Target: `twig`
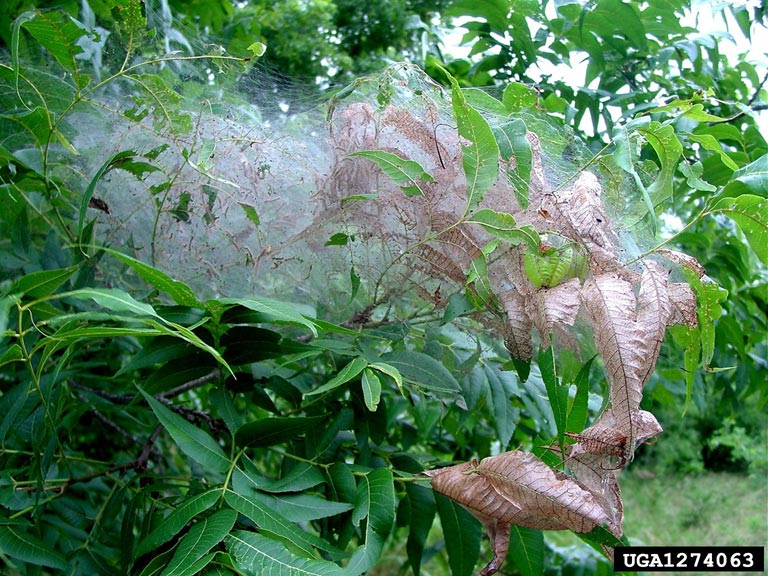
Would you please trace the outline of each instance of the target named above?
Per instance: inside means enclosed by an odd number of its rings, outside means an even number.
[[[221,375],[220,369],[215,369],[207,374],[196,379],[190,381],[177,387],[162,393],[158,395],[158,398],[168,399],[179,395],[185,392],[202,386],[211,381],[218,379]]]
[[[146,470],[146,464],[150,455],[154,449],[154,445],[162,428],[159,424],[144,444],[141,452],[135,459],[129,462],[112,466],[80,476],[67,479],[59,485],[49,489],[61,494],[74,484],[88,482],[94,479],[117,472],[122,473],[132,469],[138,472],[142,472]],[[37,490],[37,486],[16,487],[17,490],[28,492],[32,492]]]

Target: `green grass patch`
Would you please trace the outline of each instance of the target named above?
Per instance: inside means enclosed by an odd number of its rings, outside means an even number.
[[[647,477],[632,469],[620,477],[625,513],[624,529],[635,545],[764,545],[768,539],[768,485],[762,477],[722,473],[701,473],[694,475],[683,475]]]

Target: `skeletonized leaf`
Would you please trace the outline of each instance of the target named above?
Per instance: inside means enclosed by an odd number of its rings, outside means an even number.
[[[521,360],[531,360],[533,348],[531,337],[533,325],[527,310],[524,296],[515,289],[511,289],[498,296],[506,313],[507,319],[504,336],[505,345],[514,359]]]
[[[589,280],[584,285],[581,296],[582,302],[592,319],[598,351],[603,359],[611,386],[612,398],[620,405],[613,408],[626,411],[638,407],[642,396],[641,385],[635,378],[636,367],[643,362],[638,353],[642,345],[641,336],[634,330],[634,323],[637,303],[631,284],[614,274],[604,274]]]

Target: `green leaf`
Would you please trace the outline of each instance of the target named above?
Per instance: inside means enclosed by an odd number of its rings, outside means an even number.
[[[335,377],[334,377],[325,384],[307,393],[306,396],[311,396],[328,392],[356,378],[368,365],[368,361],[362,357],[356,357],[342,368]]]
[[[688,408],[693,397],[695,378],[699,364],[699,360],[701,356],[701,340],[700,335],[701,331],[699,326],[693,327],[682,325],[675,325],[668,328],[677,345],[684,349],[683,364],[684,362],[683,371],[685,376],[686,388],[686,398],[683,413],[687,413]]]
[[[231,531],[237,518],[237,511],[229,509],[221,509],[208,517],[197,521],[180,541],[172,558],[165,570],[161,574],[161,576],[180,576],[197,574],[202,567],[198,562]]]
[[[507,213],[503,213],[488,209],[482,209],[472,215],[467,222],[481,225],[487,232],[493,236],[516,246],[524,243],[534,249],[538,250],[540,239],[538,234],[531,226],[517,227],[513,216]]]
[[[245,213],[246,217],[256,226],[260,226],[260,219],[255,207],[238,201],[238,205],[242,208]]]
[[[283,323],[306,327],[316,336],[317,332],[315,324],[302,313],[295,305],[266,298],[254,297],[249,298],[224,298],[217,300],[217,303],[226,306],[241,306],[260,313],[264,315],[264,322]]]
[[[158,419],[184,453],[203,466],[216,472],[225,473],[230,467],[230,461],[226,456],[221,448],[212,437],[201,429],[188,422],[151,396],[140,389],[140,390]]]
[[[161,552],[151,558],[151,559],[144,567],[139,574],[139,576],[158,576],[169,560],[173,552],[173,548],[168,550]]]
[[[225,500],[228,505],[254,522],[260,529],[273,535],[291,548],[308,556],[312,556],[315,548],[337,555],[343,555],[342,552],[321,538],[305,531],[284,517],[267,505],[249,495],[239,494],[228,490],[225,494]]]
[[[762,156],[733,173],[731,181],[724,187],[724,195],[731,196],[737,196],[749,193],[755,195],[764,197],[768,196],[768,153]]]
[[[193,346],[202,350],[209,354],[232,375],[234,375],[232,369],[217,350],[205,342],[198,336],[193,331],[197,326],[188,327],[177,324],[168,320],[161,319],[162,323],[150,319],[145,322],[155,327],[164,334],[180,338]]]
[[[720,158],[724,165],[734,171],[738,170],[738,166],[723,148],[718,140],[711,134],[689,134],[688,138],[693,141],[698,143],[705,149],[715,152]]]
[[[768,198],[749,194],[745,194],[732,198],[723,198],[715,203],[709,213],[721,213],[726,215],[736,223],[745,235],[750,245],[764,265],[768,265]]]
[[[62,553],[52,548],[37,537],[27,533],[16,526],[6,525],[0,527],[0,550],[3,554],[23,562],[40,566],[44,566],[63,571],[67,565],[66,559]]]
[[[500,372],[497,367],[490,364],[484,364],[482,368],[490,390],[489,404],[494,416],[494,425],[502,451],[506,450],[520,419],[520,409],[512,403],[512,397],[516,390],[515,377],[511,372]]]
[[[189,114],[181,111],[179,105],[182,99],[181,95],[161,76],[156,74],[126,74],[122,77],[134,83],[138,89],[138,94],[131,97],[139,106],[143,106],[152,111],[155,129],[161,129],[167,126],[176,134],[188,134],[192,128],[192,121]],[[182,154],[193,169],[200,171],[196,165],[189,161],[189,150],[183,149]],[[216,177],[210,176],[213,180]]]
[[[114,312],[119,313],[123,312],[138,316],[150,316],[158,318],[160,317],[151,305],[136,300],[126,292],[118,289],[96,288],[83,288],[66,293],[67,297],[78,299],[88,299],[92,300],[100,306]]]
[[[402,375],[403,379],[412,383],[425,390],[440,393],[458,393],[461,389],[459,383],[451,373],[440,362],[424,353],[406,350],[397,350],[383,355],[381,359],[396,369]]]
[[[406,196],[424,195],[419,183],[420,181],[430,183],[436,181],[417,161],[405,159],[395,154],[379,150],[366,150],[350,153],[348,156],[365,158],[373,162],[396,184],[400,186]]]
[[[169,541],[185,527],[191,519],[213,506],[218,500],[221,494],[220,490],[216,489],[205,492],[186,499],[172,512],[160,522],[157,527],[140,542],[134,553],[134,560],[158,548]]]
[[[686,178],[686,184],[693,189],[708,192],[714,192],[718,189],[716,186],[702,179],[702,177],[704,170],[702,162],[695,162],[691,163],[687,162],[682,162],[680,165],[680,170]]]
[[[486,246],[477,257],[471,261],[467,276],[466,285],[468,289],[468,295],[476,308],[480,309],[491,308],[495,307],[496,297],[493,291],[488,274],[487,262],[488,254],[494,250],[499,241],[493,241]]]
[[[82,25],[73,19],[63,11],[35,11],[26,13],[13,24],[15,28],[22,27],[28,32],[58,61],[61,66],[75,77],[77,86],[81,89],[85,87],[85,77],[80,77],[77,58],[84,51],[78,43],[79,38],[89,33]]]
[[[510,82],[505,88],[502,96],[502,100],[507,111],[511,113],[515,113],[527,108],[532,108],[537,104],[538,96],[537,92],[532,88],[522,83],[516,82]]]
[[[408,482],[405,487],[407,501],[410,514],[408,525],[408,538],[406,544],[406,549],[408,557],[414,576],[419,576],[424,551],[428,535],[431,529],[436,512],[435,499],[432,490],[427,487]]]
[[[23,361],[24,357],[23,352],[21,348],[18,344],[13,344],[0,354],[0,367],[3,367],[4,365],[19,361]]]
[[[436,506],[444,536],[452,576],[471,576],[474,572],[474,568],[479,558],[482,528],[480,523],[465,509],[461,505],[439,493],[434,493]]]
[[[361,380],[365,405],[369,411],[374,412],[377,410],[380,401],[382,388],[380,380],[373,370],[367,368],[363,371]]]
[[[237,567],[246,574],[254,576],[272,575],[289,576],[349,576],[348,572],[332,562],[310,558],[301,558],[287,551],[283,545],[274,540],[252,532],[236,531],[225,538],[225,546],[234,559]]]
[[[357,296],[361,283],[361,278],[355,271],[354,267],[350,267],[350,271],[349,273],[351,289],[350,298],[349,297],[350,302],[353,302]]]
[[[682,271],[691,288],[696,296],[698,327],[701,344],[701,360],[705,366],[709,364],[714,354],[715,334],[715,322],[721,315],[723,310],[721,305],[727,298],[729,292],[711,281],[703,282],[695,272],[684,266]]]
[[[492,30],[498,33],[502,33],[508,28],[508,20],[507,16],[509,8],[507,0],[456,0],[448,5],[445,10],[445,15],[450,16],[459,16],[464,17],[468,16],[480,18],[486,21]]]
[[[543,532],[540,530],[525,528],[513,525],[510,529],[510,545],[508,557],[511,557],[520,571],[521,576],[542,576],[544,569],[545,546]]]
[[[79,268],[79,266],[72,266],[64,268],[39,271],[30,273],[14,281],[6,293],[13,294],[23,294],[35,299],[39,298],[43,298],[53,293],[73,275]]]
[[[296,417],[283,417],[263,418],[259,420],[247,423],[240,427],[235,434],[235,442],[238,447],[267,447],[288,442],[314,428],[326,418],[324,416],[304,417],[294,416]]]
[[[107,248],[101,248],[105,251],[114,256],[129,266],[143,279],[149,284],[160,291],[167,293],[178,305],[182,306],[197,307],[201,306],[194,293],[190,287],[182,282],[174,279],[165,273],[155,268],[136,259],[114,250]]]
[[[250,53],[250,58],[253,59],[261,57],[266,51],[266,45],[260,42],[254,42],[247,47],[248,52]]]
[[[84,235],[86,229],[85,222],[88,207],[89,207],[97,185],[108,172],[115,169],[122,169],[133,174],[141,179],[145,173],[151,173],[161,169],[156,166],[143,162],[137,162],[133,160],[137,153],[132,150],[124,150],[114,154],[104,162],[91,179],[82,197],[78,217],[78,239],[81,246],[86,242]]]
[[[652,184],[648,188],[648,192],[655,206],[672,195],[674,174],[677,163],[682,154],[683,149],[672,125],[662,125],[657,122],[651,122],[646,129],[642,127],[637,130],[652,145],[660,163],[660,172]]]
[[[390,365],[383,362],[376,362],[369,365],[370,369],[376,370],[388,376],[394,380],[402,395],[403,391],[403,379],[401,374],[395,367]]]
[[[352,517],[353,523],[357,525],[363,518],[367,518],[364,545],[355,551],[346,568],[347,572],[353,576],[366,572],[378,562],[385,542],[393,527],[395,518],[395,503],[394,481],[391,471],[385,468],[377,468],[361,478],[358,485],[357,497]]]
[[[591,367],[595,358],[594,356],[584,364],[576,376],[574,382],[576,386],[576,393],[568,413],[566,431],[574,433],[579,433],[583,431],[586,425],[588,414],[588,405],[590,381],[589,380]]]
[[[564,434],[566,430],[568,406],[568,387],[560,384],[557,377],[555,365],[554,350],[551,344],[548,348],[540,350],[538,360],[542,378],[544,382],[554,418],[557,432],[558,443],[561,447],[564,442]]]
[[[624,125],[617,125],[612,134],[612,138],[615,144],[615,148],[612,157],[617,166],[632,176],[637,187],[640,192],[651,222],[651,229],[655,231],[656,225],[655,203],[635,167],[635,163],[639,161],[638,146],[636,145],[638,128],[651,124],[647,117],[641,117]]]
[[[249,493],[249,500],[257,500],[291,522],[309,522],[338,515],[353,510],[353,505],[345,502],[334,502],[313,494],[300,493],[296,494],[276,495],[253,491]]]
[[[467,312],[474,311],[475,309],[474,305],[464,293],[458,293],[450,296],[443,315],[440,322],[444,325]]]
[[[636,50],[644,51],[647,45],[646,36],[646,30],[635,6],[618,0],[600,0],[595,4],[587,6],[582,23],[583,29],[581,33],[585,35],[596,35],[600,37],[607,43],[616,38],[618,29],[620,34],[628,39]],[[599,50],[608,50],[607,46],[603,45]]]
[[[528,196],[533,160],[533,153],[527,137],[527,127],[522,119],[516,118],[492,127],[493,132],[499,147],[501,158],[508,163],[513,158],[515,162],[515,169],[508,172],[508,177],[514,188],[515,197],[522,208],[528,208]]]
[[[324,478],[321,472],[314,466],[307,462],[299,462],[286,474],[282,478],[275,480],[260,475],[249,461],[244,460],[249,464],[245,467],[250,469],[246,472],[236,469],[233,474],[233,485],[237,493],[245,493],[250,490],[259,490],[272,493],[297,492],[306,490],[324,482]]]
[[[464,213],[470,213],[476,209],[486,193],[495,182],[498,174],[499,162],[499,147],[490,126],[480,113],[468,104],[456,79],[451,76],[450,80],[452,85],[452,103],[455,118],[457,122],[459,135],[469,141],[469,145],[462,147],[462,165],[467,181],[467,205]]]
[[[349,242],[352,237],[346,234],[347,233],[338,232],[333,234],[324,244],[324,246],[346,246]]]

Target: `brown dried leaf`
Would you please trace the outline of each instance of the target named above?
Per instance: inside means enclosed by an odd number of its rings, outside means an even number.
[[[603,359],[610,384],[611,394],[611,405],[615,411],[627,413],[638,408],[642,396],[641,383],[637,381],[638,367],[645,363],[639,354],[643,346],[642,336],[635,327],[637,301],[634,294],[632,285],[615,274],[604,274],[588,280],[582,290],[581,299],[592,320],[597,348]],[[628,424],[625,432],[631,433]]]
[[[566,328],[573,326],[576,320],[581,303],[579,296],[581,285],[579,278],[573,278],[552,288],[541,288],[532,293],[527,301],[527,311],[541,337],[544,346],[548,346],[550,333],[556,335],[560,344],[577,350],[576,342]]]
[[[496,456],[426,472],[432,479],[433,489],[463,505],[485,525],[493,539],[494,558],[481,574],[485,575],[494,574],[503,560],[508,542],[508,528],[510,524],[541,530],[572,530],[578,533],[586,533],[604,524],[613,532],[620,532],[620,526],[615,525],[615,515],[606,511],[600,501],[577,481],[552,469],[530,452],[510,451]]]
[[[527,361],[532,359],[532,342],[531,338],[532,322],[526,309],[526,298],[516,290],[512,289],[500,294],[499,299],[506,313],[507,321],[503,328],[505,345],[513,358]]]
[[[668,286],[668,294],[670,301],[672,310],[668,321],[668,325],[684,324],[693,327],[698,326],[698,320],[696,306],[696,298],[689,284],[685,283],[670,283]]]

